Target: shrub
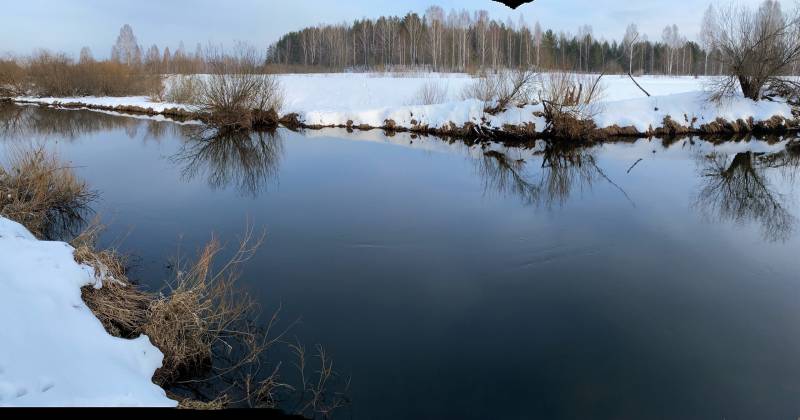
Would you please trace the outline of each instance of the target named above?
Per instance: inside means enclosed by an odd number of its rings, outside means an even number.
[[[483,102],[485,112],[493,114],[500,112],[511,106],[520,106],[531,102],[533,97],[536,79],[536,73],[525,69],[501,70],[494,73],[485,74],[477,78],[474,82],[463,89],[461,95],[462,99],[477,99]]]
[[[31,94],[38,96],[66,97],[73,96],[109,96],[150,95],[161,89],[161,81],[159,76],[145,73],[140,66],[128,65],[113,61],[99,61],[87,60],[76,63],[69,57],[62,53],[52,53],[42,49],[28,59],[27,66],[23,68],[26,88]]]
[[[16,60],[9,59],[5,60],[0,59],[0,97],[12,97],[24,94],[23,84],[24,72],[23,68],[18,64]]]
[[[432,81],[427,81],[419,88],[415,94],[413,102],[416,104],[426,105],[439,104],[446,102],[448,98],[448,86]]]
[[[566,72],[555,72],[543,75],[538,95],[544,110],[543,114],[547,122],[546,132],[555,137],[576,139],[587,135],[594,126],[592,119],[600,110],[599,101],[603,98],[604,88],[600,82],[602,75],[596,77]]]
[[[169,78],[165,98],[167,102],[182,104],[189,104],[194,105],[198,104],[202,85],[202,82],[197,75],[176,75]]]
[[[254,48],[243,44],[237,44],[232,54],[225,54],[221,48],[209,47],[206,52],[206,60],[210,73],[201,85],[199,105],[200,110],[209,114],[211,124],[218,127],[233,127],[249,129],[264,126],[275,126],[278,121],[278,112],[282,106],[283,96],[279,83],[273,75],[263,73],[260,67],[265,60]]]

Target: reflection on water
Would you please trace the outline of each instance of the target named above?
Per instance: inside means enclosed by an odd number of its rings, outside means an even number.
[[[735,154],[732,159],[727,155],[714,153],[703,157],[701,163],[701,175],[702,185],[696,201],[696,206],[707,216],[713,216],[722,221],[730,221],[738,224],[753,223],[760,225],[764,239],[771,241],[785,241],[793,234],[796,218],[788,211],[786,203],[787,197],[773,187],[767,171],[779,168],[787,179],[794,180],[800,160],[794,148],[788,148],[779,152],[765,154],[748,151]]]
[[[527,205],[541,205],[546,207],[563,206],[577,189],[580,193],[591,190],[593,185],[598,179],[602,179],[617,188],[629,200],[627,193],[605,174],[597,164],[591,150],[581,147],[553,147],[548,145],[543,152],[531,157],[540,159],[539,171],[535,174],[530,173],[528,160],[520,158],[512,158],[505,154],[494,150],[487,151],[476,161],[478,172],[483,180],[485,191],[517,196]]]
[[[248,216],[268,233],[262,250],[243,267],[242,280],[264,308],[282,307],[287,320],[303,319],[293,332],[304,343],[323,343],[336,362],[335,370],[351,375],[352,418],[796,418],[800,410],[800,302],[796,185],[800,155],[787,139],[710,142],[696,138],[668,141],[643,139],[588,148],[557,148],[540,143],[530,149],[495,144],[473,145],[399,133],[390,138],[377,131],[348,133],[336,130],[205,136],[196,127],[82,111],[0,107],[0,155],[28,138],[56,149],[101,196],[97,210],[109,227],[107,243],[124,237],[120,251],[140,256],[136,279],[160,287],[168,257],[177,251],[200,247],[212,232],[234,244]]]
[[[12,138],[45,139],[50,136],[57,136],[69,140],[104,131],[122,129],[126,133],[127,137],[133,139],[139,137],[140,132],[143,141],[153,140],[157,141],[166,136],[185,136],[192,126],[172,122],[146,118],[124,117],[112,113],[96,112],[90,112],[82,110],[64,110],[35,105],[19,106],[0,103],[0,138]]]
[[[182,168],[183,177],[188,180],[200,177],[207,179],[208,185],[215,189],[226,188],[232,185],[242,193],[256,198],[268,181],[276,181],[283,150],[283,142],[278,132],[245,132],[238,130],[211,131],[203,129],[197,129],[190,132],[180,150],[171,159]]]

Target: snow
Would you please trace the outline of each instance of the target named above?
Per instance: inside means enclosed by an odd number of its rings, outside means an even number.
[[[349,122],[356,126],[363,124],[375,127],[383,126],[386,120],[392,120],[400,127],[410,128],[417,124],[437,128],[453,123],[460,126],[467,122],[479,123],[485,118],[493,127],[534,123],[538,132],[545,128],[544,120],[533,115],[542,106],[527,106],[523,108],[513,108],[494,116],[484,115],[481,101],[461,99],[460,93],[475,80],[472,76],[465,74],[412,73],[407,74],[357,73],[337,73],[333,74],[286,74],[277,76],[284,92],[283,114],[297,113],[307,125],[345,125]],[[685,125],[696,117],[695,127],[719,118],[733,121],[752,117],[757,121],[766,120],[773,116],[792,118],[791,107],[785,103],[765,101],[755,102],[743,97],[736,97],[721,105],[709,103],[705,87],[710,78],[696,77],[641,76],[636,81],[653,96],[648,98],[627,76],[607,75],[602,80],[604,95],[594,119],[600,129],[615,125],[622,127],[632,126],[642,133],[661,126],[665,116],[669,115],[675,121]],[[30,101],[49,104],[75,102],[104,106],[133,105],[160,111],[173,107],[191,109],[188,105],[150,102],[147,97],[88,98],[17,98]],[[446,92],[443,104],[421,105],[417,94],[422,87],[431,84],[438,86]],[[169,78],[167,86],[175,79]]]
[[[92,269],[74,262],[73,248],[63,242],[38,241],[20,224],[0,217],[0,406],[176,406],[176,402],[167,398],[165,391],[152,382],[152,376],[162,361],[162,354],[144,335],[130,341],[109,335],[81,298],[80,287],[95,284]]]
[[[694,127],[708,123],[720,118],[730,121],[740,119],[747,120],[750,116],[756,121],[768,120],[773,116],[779,116],[785,118],[793,118],[790,106],[783,102],[761,101],[757,102],[743,97],[732,98],[718,105],[710,102],[707,97],[707,93],[701,91],[633,99],[612,101],[607,101],[601,104],[602,110],[594,119],[598,127],[602,128],[617,125],[621,127],[632,126],[636,127],[639,132],[646,132],[650,127],[655,128],[661,126],[665,117],[670,116],[674,121],[689,127],[693,118],[697,118]]]
[[[135,106],[147,109],[151,108],[156,112],[162,112],[167,109],[173,108],[188,109],[187,105],[163,102],[153,102],[148,97],[144,96],[106,97],[96,97],[92,96],[82,97],[28,97],[24,96],[15,98],[16,100],[26,102],[46,104],[84,104],[94,106],[110,107],[123,106]]]

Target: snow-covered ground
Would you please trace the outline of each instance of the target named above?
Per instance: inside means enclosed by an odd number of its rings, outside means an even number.
[[[383,126],[386,120],[392,120],[400,127],[410,128],[415,124],[440,127],[453,123],[460,126],[467,122],[479,122],[484,117],[494,127],[510,124],[535,123],[538,132],[544,129],[544,120],[533,115],[541,106],[514,108],[495,116],[484,115],[482,101],[461,99],[461,92],[475,80],[472,76],[465,74],[429,74],[391,75],[367,73],[344,73],[340,74],[291,74],[278,76],[285,98],[282,114],[296,113],[309,125],[344,125],[351,121],[353,125]],[[600,129],[616,125],[621,127],[634,126],[640,133],[661,126],[666,115],[684,125],[696,117],[695,127],[721,118],[732,121],[753,117],[757,122],[775,116],[792,119],[791,109],[786,103],[763,101],[755,102],[742,97],[734,98],[722,105],[709,103],[705,89],[708,78],[652,76],[637,77],[639,84],[653,96],[648,98],[627,76],[607,75],[601,80],[605,92],[594,119]],[[79,102],[90,105],[109,106],[130,105],[153,109],[158,112],[174,107],[192,109],[186,105],[151,102],[145,97],[102,98],[89,97],[85,98],[18,98],[34,102],[51,103]],[[425,85],[435,85],[447,93],[440,104],[422,105],[419,92]]]
[[[176,402],[167,398],[165,391],[152,382],[152,376],[162,361],[162,354],[144,335],[132,341],[109,335],[81,298],[80,287],[95,284],[93,270],[74,261],[72,248],[63,242],[38,241],[23,226],[0,216],[0,406],[176,406]]]

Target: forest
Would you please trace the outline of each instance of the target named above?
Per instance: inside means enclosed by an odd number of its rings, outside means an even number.
[[[402,17],[394,16],[355,20],[350,23],[316,25],[286,34],[268,48],[269,63],[295,68],[320,69],[327,71],[413,68],[443,72],[470,72],[483,69],[514,68],[535,66],[542,69],[590,72],[679,75],[715,75],[724,72],[717,48],[712,47],[711,33],[714,11],[713,5],[706,9],[699,41],[690,40],[675,24],[664,27],[660,39],[648,39],[633,22],[628,25],[621,40],[607,40],[594,35],[592,25],[582,25],[573,33],[544,29],[538,21],[531,25],[521,14],[515,22],[509,18],[505,21],[493,19],[485,9],[473,12],[452,10],[446,13],[441,7],[431,6],[423,14],[409,13]]]

